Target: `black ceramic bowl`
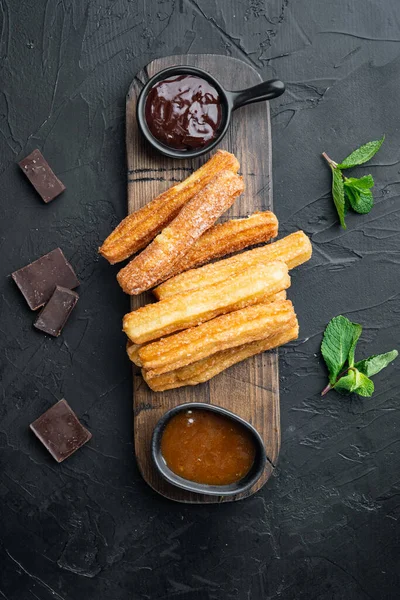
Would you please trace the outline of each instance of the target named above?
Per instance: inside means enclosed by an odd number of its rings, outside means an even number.
[[[154,428],[151,445],[152,458],[157,469],[161,476],[170,483],[180,488],[193,492],[216,496],[232,496],[243,492],[251,488],[258,480],[261,476],[265,467],[267,458],[264,444],[261,437],[255,428],[249,423],[234,413],[221,407],[200,403],[185,403],[166,412]],[[223,415],[243,425],[252,434],[256,448],[256,453],[253,465],[245,477],[234,483],[227,485],[210,485],[197,483],[183,478],[176,474],[167,466],[166,462],[161,453],[161,439],[165,428],[170,419],[179,412],[185,411],[196,409],[206,410]]]
[[[150,144],[161,153],[169,157],[181,159],[193,158],[209,152],[222,140],[229,126],[232,111],[247,104],[268,100],[280,96],[286,90],[283,82],[276,79],[263,82],[255,86],[239,91],[228,91],[224,89],[218,80],[200,68],[188,66],[175,66],[160,71],[149,80],[140,93],[137,104],[137,119],[141,132]],[[206,80],[214,86],[220,97],[222,112],[221,124],[215,138],[204,146],[191,150],[179,150],[166,146],[155,138],[149,129],[145,116],[145,107],[148,94],[155,84],[169,77],[186,74],[196,75]]]

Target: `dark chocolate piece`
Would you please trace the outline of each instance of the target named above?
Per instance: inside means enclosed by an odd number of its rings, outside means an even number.
[[[57,285],[70,289],[77,287],[79,282],[74,271],[59,247],[30,264],[12,273],[12,277],[22,293],[31,309],[35,310],[44,305],[49,299],[53,293]]]
[[[34,324],[36,328],[48,334],[56,337],[59,336],[64,326],[77,302],[79,297],[77,293],[69,289],[59,286],[57,286],[53,294],[38,316]]]
[[[62,399],[40,416],[37,420],[30,424],[30,428],[43,444],[57,462],[61,462],[70,456],[83,445],[92,438],[92,434],[81,424],[74,412],[68,404],[65,399]]]
[[[46,203],[50,202],[66,189],[63,183],[58,179],[45,159],[39,150],[37,149],[18,163],[20,167],[43,200]]]

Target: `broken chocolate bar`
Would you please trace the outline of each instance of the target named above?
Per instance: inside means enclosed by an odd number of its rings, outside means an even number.
[[[30,424],[30,428],[43,444],[57,462],[61,462],[70,456],[83,445],[91,439],[92,435],[80,422],[74,412],[68,404],[65,399],[62,399],[45,412],[36,420]]]
[[[66,189],[63,183],[58,179],[45,159],[39,150],[37,149],[18,163],[20,167],[45,203],[49,203]]]
[[[12,277],[22,293],[31,309],[35,310],[44,305],[49,299],[53,293],[57,285],[70,289],[77,287],[79,282],[74,271],[59,247],[49,253],[30,264],[12,273]]]
[[[48,334],[56,337],[59,336],[63,328],[79,298],[77,293],[69,289],[57,285],[53,294],[38,316],[34,324],[36,328]]]

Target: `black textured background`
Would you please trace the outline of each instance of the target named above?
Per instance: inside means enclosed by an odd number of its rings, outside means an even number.
[[[399,361],[377,376],[374,399],[344,399],[333,392],[323,399],[318,395],[327,378],[318,352],[322,330],[331,317],[342,312],[365,326],[358,354],[388,351],[399,343],[400,47],[400,0],[0,0],[0,309],[1,369],[0,598],[8,600],[159,600],[167,598],[183,600],[329,600],[395,599],[399,597]],[[135,464],[132,441],[131,373],[124,349],[120,318],[129,306],[114,279],[116,270],[97,257],[97,246],[126,213],[124,134],[124,96],[135,73],[155,56],[190,52],[228,53],[257,67],[266,78],[278,76],[287,82],[287,93],[271,104],[273,120],[275,208],[284,234],[301,227],[312,237],[314,259],[294,273],[292,291],[301,326],[301,339],[281,352],[282,449],[276,474],[259,494],[242,503],[209,507],[176,505],[157,496],[143,483]],[[33,316],[8,274],[59,245],[65,251],[82,281],[79,304],[60,339],[51,339],[32,329]],[[357,174],[374,174],[376,206],[368,216],[348,215],[348,231],[339,229],[329,192],[329,170],[319,155],[325,150],[339,160],[359,144],[384,134],[388,136],[379,154]],[[28,424],[62,396],[66,398],[93,434],[93,441],[63,464],[58,466],[28,430]],[[16,162],[38,146],[67,187],[64,195],[46,207],[19,172]]]

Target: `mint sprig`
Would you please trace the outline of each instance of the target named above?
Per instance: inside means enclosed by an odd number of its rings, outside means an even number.
[[[369,142],[363,145],[355,150],[340,163],[339,163],[338,167],[342,169],[352,168],[353,167],[358,166],[370,160],[377,152],[380,148],[385,138],[384,134],[383,137],[379,140]]]
[[[361,396],[370,397],[374,391],[374,384],[370,378],[387,366],[398,356],[398,350],[393,350],[384,354],[374,355],[355,363],[355,351],[357,343],[362,331],[362,326],[352,322],[340,314],[329,322],[325,330],[321,346],[321,351],[329,372],[329,383],[320,394],[323,396],[333,389],[341,393],[355,393]]]
[[[346,230],[345,217],[347,209],[351,207],[356,212],[360,214],[365,214],[369,213],[373,206],[373,196],[371,190],[375,184],[372,175],[368,175],[360,178],[347,178],[342,171],[346,169],[361,165],[371,159],[380,148],[386,136],[383,136],[380,140],[372,141],[365,144],[354,151],[340,163],[335,162],[324,152],[322,155],[328,163],[332,171],[332,195],[342,228]]]

